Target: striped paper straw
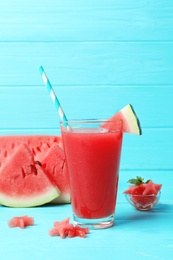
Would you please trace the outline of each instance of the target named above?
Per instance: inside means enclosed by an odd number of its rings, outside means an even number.
[[[52,100],[54,103],[59,115],[61,120],[63,121],[67,121],[67,118],[62,108],[58,99],[50,82],[42,66],[40,66],[39,69],[39,71],[41,75],[42,79],[44,83],[47,88]],[[67,124],[66,126],[69,131],[70,127],[70,126]]]

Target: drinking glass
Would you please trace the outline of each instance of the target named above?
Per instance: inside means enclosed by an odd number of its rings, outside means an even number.
[[[122,122],[119,120],[114,121],[100,120],[73,120],[69,121],[60,121],[63,142],[67,164],[69,174],[71,194],[71,201],[73,213],[74,224],[83,227],[88,227],[92,229],[106,228],[112,226],[114,223],[114,216],[116,204],[116,200],[118,185],[119,168],[123,135],[122,130]]]

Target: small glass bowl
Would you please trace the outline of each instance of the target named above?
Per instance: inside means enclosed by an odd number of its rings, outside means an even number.
[[[134,207],[138,210],[142,211],[146,211],[149,210],[155,206],[158,202],[160,198],[161,192],[157,192],[159,193],[157,195],[151,194],[153,195],[139,195],[125,194],[125,196],[128,202]]]

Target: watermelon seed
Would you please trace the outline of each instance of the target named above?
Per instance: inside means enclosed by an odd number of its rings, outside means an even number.
[[[36,147],[36,148],[38,152],[41,152],[41,150],[39,146]]]
[[[64,160],[61,168],[64,169],[65,164],[65,160]]]
[[[40,161],[39,161],[35,161],[35,164],[39,165],[41,168],[42,164]]]
[[[22,167],[22,175],[24,179],[27,175],[31,174],[33,174],[37,175],[37,169],[35,165],[31,164],[29,165],[30,169],[30,172],[26,172]]]
[[[36,155],[35,151],[36,150],[32,149],[32,153],[35,155]]]
[[[22,168],[21,167],[22,173],[23,178],[25,178],[26,175],[24,169]]]
[[[35,173],[33,174],[37,175],[37,170],[35,165],[32,164],[30,165],[31,169],[31,173]]]

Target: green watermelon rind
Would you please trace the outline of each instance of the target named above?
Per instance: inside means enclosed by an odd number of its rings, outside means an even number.
[[[61,192],[57,189],[54,187],[50,187],[47,191],[36,195],[37,196],[32,195],[29,197],[27,199],[25,195],[22,199],[22,197],[12,197],[1,193],[0,196],[0,204],[6,206],[15,208],[19,207],[23,208],[30,207],[40,206],[50,202],[60,196]]]
[[[39,206],[47,203],[58,197],[61,193],[57,186],[54,185],[41,167],[37,165],[32,152],[28,145],[22,143],[11,156],[9,160],[4,164],[0,171],[0,204],[11,207],[30,207]],[[36,173],[35,175],[32,171],[32,167],[29,166],[35,167]],[[31,186],[34,185],[34,188]],[[25,176],[22,175],[25,174]]]
[[[49,203],[54,204],[65,204],[63,203],[68,204],[70,203],[70,195],[68,192],[67,194],[63,194],[56,198]]]
[[[128,125],[129,127],[128,131],[127,129],[124,129],[125,133],[126,132],[135,134],[140,135],[142,134],[142,131],[139,120],[131,104],[129,104],[126,106],[118,112],[118,113],[122,115],[122,117]]]
[[[131,104],[128,104],[120,110],[110,118],[107,121],[103,126],[104,127],[108,129],[114,129],[115,126],[115,130],[117,126],[114,122],[118,120],[122,121],[122,132],[139,135],[143,134],[141,129],[139,120],[137,117]]]
[[[132,134],[141,135],[142,133],[139,120],[137,117],[131,104],[128,104],[111,117],[102,125],[101,125],[102,127],[110,130],[113,129],[117,129],[117,122],[114,121],[121,121],[122,123],[122,132],[124,133],[128,133]]]

